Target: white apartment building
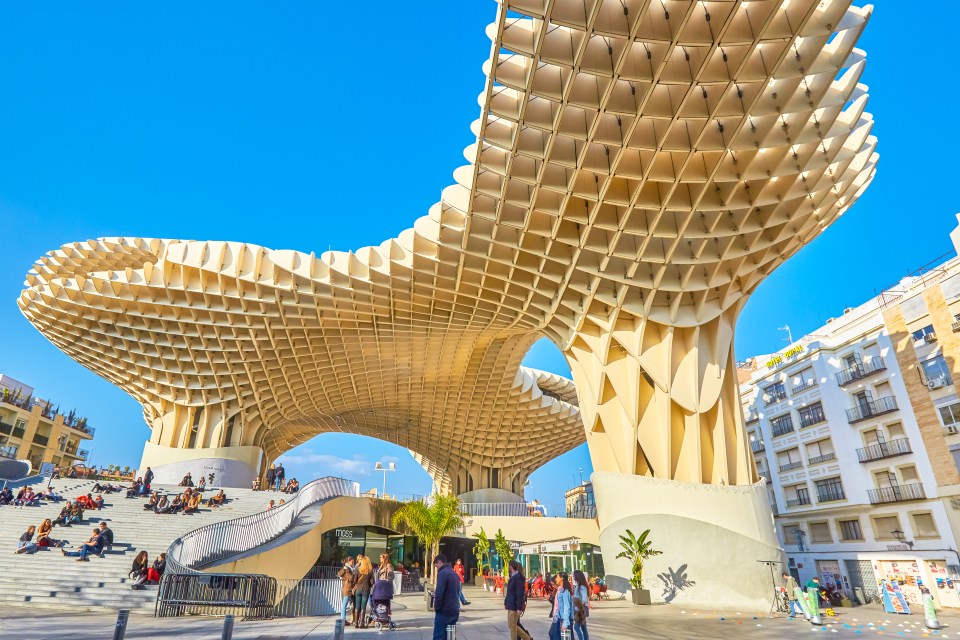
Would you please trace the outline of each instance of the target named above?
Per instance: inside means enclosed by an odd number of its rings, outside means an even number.
[[[857,308],[850,309],[780,352],[751,359],[739,367],[744,415],[759,473],[767,478],[777,529],[788,558],[788,569],[804,583],[816,574],[827,587],[835,586],[850,598],[877,599],[880,580],[896,580],[910,603],[920,605],[920,585],[927,585],[940,607],[960,607],[960,559],[957,542],[960,520],[960,405],[955,383],[960,377],[960,258],[954,256],[939,265],[921,270]],[[950,235],[958,245],[960,228]]]

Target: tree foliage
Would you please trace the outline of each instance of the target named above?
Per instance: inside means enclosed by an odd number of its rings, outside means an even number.
[[[501,529],[498,529],[497,533],[494,539],[494,547],[501,561],[501,571],[505,573],[507,565],[513,558],[513,551],[511,548],[509,540],[506,539]]]
[[[484,567],[490,568],[490,559],[489,557],[490,541],[482,526],[480,532],[472,535],[478,539],[472,550],[477,561],[477,575],[482,574]]]
[[[626,530],[626,535],[620,535],[622,551],[615,557],[628,559],[632,564],[632,576],[630,581],[632,588],[642,590],[643,564],[646,559],[663,553],[652,548],[652,542],[647,539],[650,532],[649,528],[636,537],[630,530]]]
[[[406,503],[395,512],[392,518],[392,524],[395,529],[404,526],[423,543],[427,551],[425,574],[427,578],[431,577],[433,558],[438,554],[440,541],[446,535],[464,526],[460,500],[455,496],[448,496],[436,494],[427,500],[419,500]]]

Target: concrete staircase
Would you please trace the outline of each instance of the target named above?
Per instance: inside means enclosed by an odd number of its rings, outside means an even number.
[[[150,564],[180,535],[209,523],[231,519],[263,510],[270,499],[279,499],[280,495],[269,492],[253,492],[248,489],[225,489],[229,503],[216,509],[203,508],[195,515],[156,514],[142,510],[146,499],[126,499],[123,493],[104,495],[106,506],[100,511],[86,511],[84,522],[70,527],[53,527],[53,538],[68,540],[67,550],[72,550],[89,538],[92,529],[103,519],[115,534],[114,546],[103,558],[92,556],[86,563],[63,557],[59,549],[46,547],[33,554],[15,554],[17,540],[30,524],[37,526],[46,518],[56,518],[64,503],[54,504],[45,502],[39,507],[0,506],[0,606],[29,606],[81,611],[114,611],[125,607],[136,613],[153,613],[157,587],[149,586],[142,590],[132,590],[127,576],[135,556],[141,550],[147,550]],[[67,499],[92,492],[93,481],[63,479],[53,481],[52,488]],[[177,492],[178,486],[153,485],[162,492]],[[204,500],[216,493],[206,490]]]

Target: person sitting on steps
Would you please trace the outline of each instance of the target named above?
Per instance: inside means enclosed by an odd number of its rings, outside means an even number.
[[[182,509],[182,498],[178,493],[168,505],[165,511],[163,510],[159,511],[162,513],[166,513],[175,514]]]
[[[148,574],[147,581],[150,583],[159,583],[165,571],[166,557],[166,553],[161,553],[158,558],[154,562],[152,567],[148,569]]]
[[[148,573],[149,572],[147,551],[141,550],[134,559],[132,564],[132,568],[128,575],[132,581],[131,588],[134,590],[139,590],[144,588],[144,584],[148,578]]]
[[[62,548],[61,551],[65,557],[77,557],[77,561],[83,561],[87,560],[87,556],[92,553],[99,556],[104,546],[104,537],[99,529],[93,529],[92,534],[88,541],[79,546],[77,550],[69,552]]]
[[[43,520],[40,526],[36,531],[37,543],[39,547],[61,547],[65,545],[64,541],[55,539],[50,536],[53,527],[51,520],[48,518]]]
[[[39,503],[38,499],[32,489],[32,487],[24,487],[18,495],[14,503],[15,506],[35,506]]]
[[[154,492],[150,497],[149,501],[143,505],[144,510],[155,510],[160,497],[158,492]]]
[[[0,505],[7,505],[13,502],[14,498],[12,491],[8,488],[4,488],[0,493]]]
[[[202,498],[202,494],[198,491],[190,497],[188,502],[184,504],[183,513],[185,515],[192,514],[198,511],[201,503]]]
[[[215,508],[223,505],[226,501],[226,497],[223,489],[220,489],[219,492],[206,501],[206,506],[209,507]]]
[[[179,486],[186,487],[193,487],[194,485],[191,474],[188,472],[180,482]]]
[[[114,541],[114,532],[110,529],[105,521],[101,521],[99,524],[99,529],[104,538],[104,549],[108,550],[113,547]],[[104,553],[101,551],[101,557]]]
[[[142,478],[137,478],[131,487],[126,490],[126,498],[134,498],[140,495],[142,492],[143,483]]]
[[[94,500],[95,505],[98,510],[102,509],[104,505],[104,500],[102,495],[98,494]]]
[[[201,492],[205,490],[206,486],[206,481],[205,476],[201,475],[198,483],[197,488]]]
[[[170,507],[169,501],[167,496],[163,494],[156,502],[154,506],[154,512],[158,514],[168,512]]]
[[[26,553],[34,553],[37,551],[38,547],[37,543],[33,542],[33,537],[36,530],[36,526],[30,525],[24,533],[20,536],[15,553],[19,554]]]

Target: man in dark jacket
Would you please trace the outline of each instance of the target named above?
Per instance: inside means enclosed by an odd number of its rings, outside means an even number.
[[[435,618],[433,640],[445,640],[447,625],[455,625],[459,618],[460,605],[459,601],[460,585],[459,578],[443,554],[438,554],[434,561],[434,567],[436,571],[436,589],[434,598]]]
[[[532,640],[531,635],[518,623],[525,609],[526,602],[525,579],[520,564],[516,561],[509,561],[509,579],[505,591],[504,606],[508,613],[507,618],[511,640],[516,640],[520,638],[524,640]]]

